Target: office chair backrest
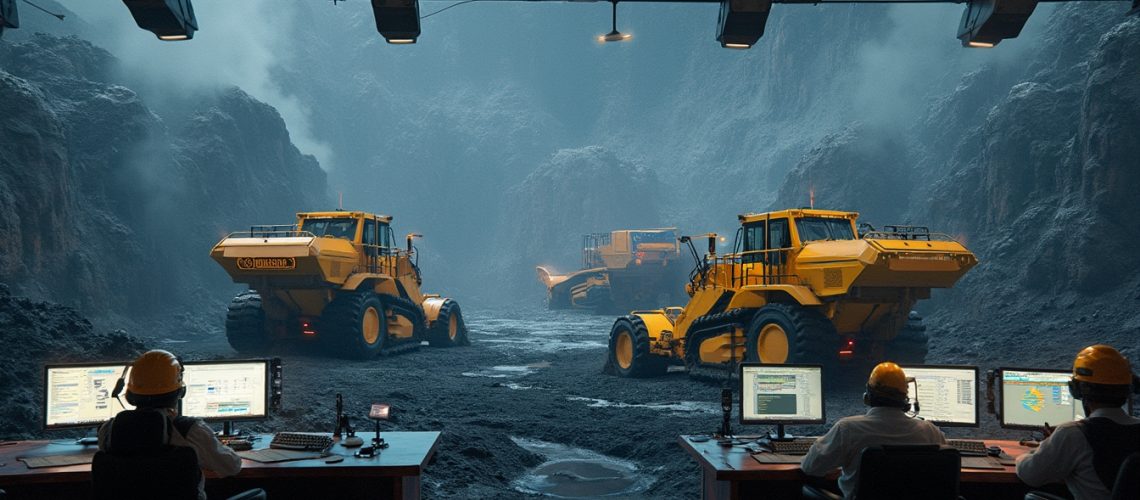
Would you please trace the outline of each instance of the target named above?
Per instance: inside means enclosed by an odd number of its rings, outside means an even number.
[[[1121,465],[1112,490],[1112,500],[1116,500],[1135,499],[1140,498],[1140,453],[1133,453],[1127,457]]]
[[[897,499],[943,499],[956,500],[958,496],[961,459],[956,449],[947,446],[929,445],[870,446],[862,451],[854,498],[860,500]]]
[[[134,410],[121,412],[111,421],[111,426],[106,433],[106,451],[100,451],[95,454],[92,465],[92,477],[95,499],[108,499],[162,498],[194,500],[198,499],[198,485],[201,473],[196,454],[192,448],[168,445],[173,425],[170,418],[157,410]]]

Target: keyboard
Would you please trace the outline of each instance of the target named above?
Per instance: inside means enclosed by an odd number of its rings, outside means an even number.
[[[968,456],[984,456],[988,455],[984,441],[966,440],[953,439],[948,441],[948,445],[958,450],[961,455]]]
[[[274,435],[269,448],[293,450],[322,451],[327,449],[332,446],[333,440],[331,436],[325,434],[315,433],[289,432],[279,432]]]
[[[767,443],[767,447],[774,453],[786,455],[806,455],[811,446],[815,443],[815,439],[798,439],[790,441],[772,441]]]

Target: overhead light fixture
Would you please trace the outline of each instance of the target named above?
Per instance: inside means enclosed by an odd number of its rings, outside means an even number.
[[[123,0],[140,28],[154,33],[160,40],[169,41],[177,41],[193,39],[193,33],[199,29],[190,0]]]
[[[617,30],[616,25],[616,18],[617,16],[616,11],[618,0],[611,0],[612,6],[612,27],[611,32],[607,33],[608,34],[598,36],[598,41],[603,43],[625,41],[632,38],[632,34],[624,34]]]
[[[773,0],[722,0],[718,22],[718,29],[717,40],[723,48],[742,49],[751,48],[763,36]]]
[[[965,47],[980,47],[985,48],[994,47],[1003,40],[1017,37],[1034,11],[1039,0],[969,0],[961,20],[957,36]]]
[[[421,34],[420,19],[418,0],[372,0],[372,5],[376,22],[377,30],[389,44],[414,44]]]
[[[16,0],[0,0],[0,35],[1,37],[5,28],[12,28],[14,29],[19,27],[19,18],[17,9]]]

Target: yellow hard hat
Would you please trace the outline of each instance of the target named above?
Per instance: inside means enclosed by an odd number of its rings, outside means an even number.
[[[151,350],[141,355],[131,366],[127,391],[136,395],[143,396],[161,395],[180,390],[184,387],[182,379],[182,366],[176,355],[164,350]]]
[[[902,368],[894,362],[882,362],[873,369],[868,380],[867,384],[869,388],[877,390],[887,388],[891,389],[905,396],[908,392],[908,388],[906,376]]]
[[[1073,365],[1073,379],[1077,381],[1105,385],[1131,385],[1133,378],[1129,361],[1114,348],[1107,345],[1099,344],[1087,347],[1078,353]]]

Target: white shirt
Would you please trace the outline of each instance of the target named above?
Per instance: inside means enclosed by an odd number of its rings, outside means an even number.
[[[199,465],[202,469],[211,471],[223,477],[235,475],[242,469],[242,459],[232,449],[221,444],[213,430],[204,421],[198,420],[188,430],[185,437],[177,430],[173,430],[169,444],[175,446],[183,446],[193,448],[197,456]],[[109,426],[110,420],[100,428],[98,433],[100,450],[106,450],[105,434]],[[198,496],[200,500],[206,500],[203,475],[200,479],[198,487]]]
[[[842,470],[838,483],[845,497],[851,496],[856,486],[855,477],[858,471],[860,455],[864,448],[880,445],[935,444],[946,444],[946,439],[941,430],[931,423],[907,416],[903,410],[897,408],[873,407],[865,415],[848,417],[838,420],[829,431],[812,445],[802,462],[801,468],[806,475],[822,476],[839,466]]]
[[[1024,482],[1033,487],[1055,482],[1064,482],[1076,500],[1108,499],[1112,496],[1109,487],[1103,484],[1096,472],[1093,463],[1093,451],[1076,421],[1060,424],[1047,439],[1043,440],[1038,448],[1017,458],[1016,465],[1017,476]],[[1140,419],[1130,417],[1121,408],[1102,408],[1092,412],[1088,418],[1104,417],[1123,425],[1140,425]]]

